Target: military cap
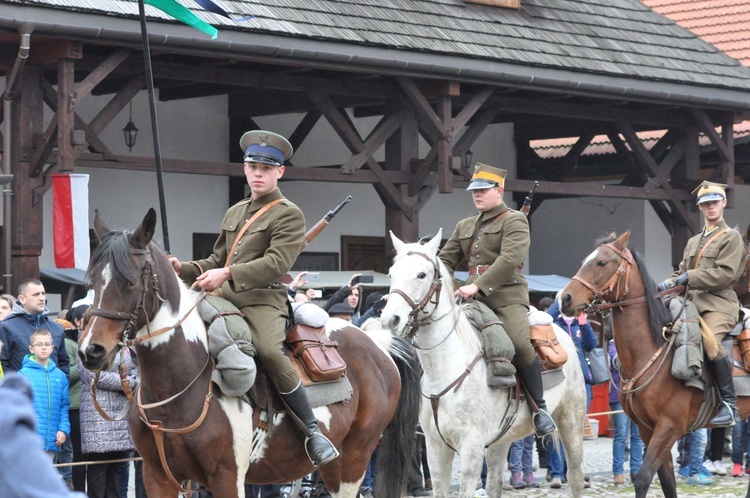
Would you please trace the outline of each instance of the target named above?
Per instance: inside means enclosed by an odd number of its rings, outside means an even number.
[[[498,186],[503,187],[507,171],[502,169],[493,167],[482,163],[477,162],[475,165],[475,169],[470,184],[466,190],[484,189]]]
[[[244,153],[244,162],[255,162],[280,166],[293,155],[293,149],[290,143],[282,136],[273,132],[261,130],[254,130],[244,133],[240,140],[240,146]]]
[[[699,204],[707,202],[726,199],[726,194],[725,189],[727,188],[727,184],[721,184],[707,181],[703,181],[692,193],[696,195],[697,199],[696,203]]]

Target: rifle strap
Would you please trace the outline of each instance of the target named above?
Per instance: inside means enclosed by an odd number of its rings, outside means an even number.
[[[280,198],[270,202],[264,206],[253,215],[243,226],[238,233],[232,246],[228,253],[226,261],[224,267],[228,267],[237,246],[242,237],[250,226],[253,223],[261,216],[272,207],[286,199]]]

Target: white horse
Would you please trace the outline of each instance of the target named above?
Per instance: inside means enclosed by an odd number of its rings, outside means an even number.
[[[391,280],[390,296],[381,316],[381,325],[398,335],[412,339],[423,367],[422,393],[425,398],[433,397],[431,401],[423,400],[420,416],[421,425],[426,437],[426,448],[435,498],[447,498],[451,482],[451,472],[455,452],[460,455],[461,479],[459,497],[473,498],[485,455],[488,466],[487,494],[491,497],[500,497],[508,448],[511,443],[533,433],[534,427],[530,410],[524,400],[516,410],[515,400],[509,399],[509,388],[488,388],[485,361],[474,361],[481,355],[482,343],[478,333],[454,299],[452,278],[437,256],[442,230],[433,239],[424,245],[404,243],[391,233],[397,253],[389,273]],[[573,496],[581,496],[584,485],[582,460],[586,398],[584,380],[573,342],[561,328],[555,326],[558,339],[567,352],[568,360],[562,368],[565,378],[562,382],[544,391],[548,410],[557,423],[568,461],[568,478]],[[436,404],[434,397],[442,393]]]

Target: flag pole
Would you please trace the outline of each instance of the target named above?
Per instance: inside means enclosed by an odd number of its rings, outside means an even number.
[[[144,0],[138,0],[141,32],[144,57],[145,74],[146,78],[149,100],[152,132],[159,199],[160,210],[163,238],[163,248],[168,254],[171,253],[169,239],[163,177],[162,161],[160,147],[157,115],[150,50],[146,21]]]

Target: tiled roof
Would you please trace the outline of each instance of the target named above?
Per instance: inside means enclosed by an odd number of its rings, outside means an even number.
[[[180,0],[218,28],[220,40],[224,31],[239,31],[330,42],[505,62],[513,64],[650,81],[659,81],[718,88],[750,90],[750,71],[683,28],[653,11],[637,0],[522,0],[522,8],[518,10],[465,3],[458,0],[219,0],[221,6],[236,17],[255,15],[253,20],[237,22],[203,11],[191,2]],[[22,20],[25,6],[134,19],[137,15],[137,3],[132,0],[0,0],[0,11],[4,3],[12,6]],[[146,6],[149,17],[165,21],[171,18],[157,9]]]
[[[558,139],[551,139],[532,141],[531,145],[539,157],[543,159],[561,158],[567,154],[576,142],[577,138],[562,138]],[[606,135],[598,135],[593,138],[583,153],[584,156],[593,156],[617,153]],[[639,132],[638,135],[646,149],[650,150],[666,132],[666,130],[651,131]],[[746,121],[734,125],[734,141],[750,138],[750,121]],[[710,139],[705,135],[701,133],[699,136],[699,143],[701,147],[707,146],[711,145]]]
[[[738,60],[744,65],[750,67],[750,6],[746,0],[641,0],[644,4],[688,29],[706,41],[714,45],[726,54]]]

